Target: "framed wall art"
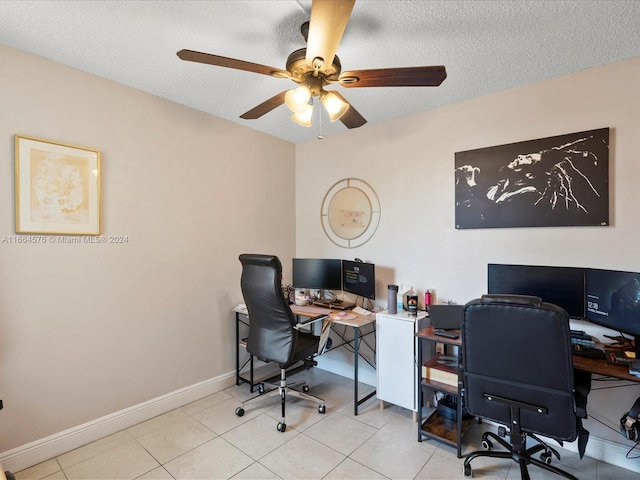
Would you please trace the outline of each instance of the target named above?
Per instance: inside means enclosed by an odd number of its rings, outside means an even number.
[[[593,130],[455,153],[455,225],[456,229],[481,228],[571,226],[609,226],[609,128]]]
[[[15,135],[15,163],[16,233],[100,235],[100,152],[94,149],[19,135]]]

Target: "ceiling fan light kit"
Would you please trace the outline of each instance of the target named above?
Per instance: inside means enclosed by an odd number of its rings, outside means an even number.
[[[295,88],[278,94],[239,116],[244,119],[257,119],[284,103],[293,113],[291,120],[308,128],[312,124],[313,98],[318,96],[332,121],[340,120],[348,129],[357,128],[368,122],[339,92],[323,90],[325,86],[337,83],[347,88],[382,87],[439,86],[446,77],[445,66],[408,67],[349,71],[341,74],[341,63],[336,53],[350,17],[356,0],[312,0],[310,21],[303,24],[301,31],[307,42],[307,48],[298,49],[290,54],[286,63],[286,70],[216,55],[184,49],[176,53],[181,60],[247,71],[279,78],[287,78],[300,85]]]

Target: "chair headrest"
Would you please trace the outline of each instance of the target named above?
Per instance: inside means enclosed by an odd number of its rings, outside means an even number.
[[[524,305],[538,307],[542,304],[542,299],[536,296],[518,295],[492,295],[486,294],[481,296],[481,304],[509,304]]]
[[[278,268],[279,261],[278,257],[274,255],[256,254],[241,254],[239,257],[240,262],[244,265],[269,266]]]

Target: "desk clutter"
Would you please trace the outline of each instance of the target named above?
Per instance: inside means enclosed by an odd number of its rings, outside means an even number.
[[[580,330],[571,330],[571,341],[573,348],[573,354],[581,357],[606,360],[609,363],[624,366],[629,365],[629,374],[640,377],[640,361],[637,362],[636,369],[631,365],[636,359],[635,352],[628,350],[634,346],[627,343],[614,343],[604,344],[599,342],[597,338],[593,337],[585,332]]]
[[[571,341],[573,349],[573,354],[579,356],[588,358],[605,359],[606,357],[604,350],[597,346],[598,343],[596,339],[584,331],[578,330],[571,330]]]

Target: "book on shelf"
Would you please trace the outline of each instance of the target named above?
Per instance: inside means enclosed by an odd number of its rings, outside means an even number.
[[[425,380],[438,382],[450,385],[456,387],[458,386],[458,366],[457,359],[454,357],[442,355],[436,355],[425,362],[422,367],[422,376]]]

